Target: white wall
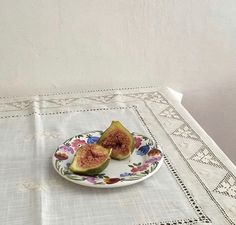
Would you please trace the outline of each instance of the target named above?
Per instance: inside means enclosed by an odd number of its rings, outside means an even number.
[[[115,87],[156,85],[163,83],[185,93],[184,103],[188,108],[200,121],[205,127],[220,143],[221,129],[215,133],[215,125],[222,112],[217,99],[223,99],[222,92],[226,96],[223,102],[227,102],[223,120],[224,124],[228,124],[223,132],[228,132],[229,140],[233,140],[232,132],[236,134],[235,130],[232,125],[233,114],[230,104],[234,104],[235,111],[236,81],[236,0],[117,0],[26,0],[22,1],[14,0],[0,0],[0,96],[11,95],[20,95],[42,93],[49,91]],[[233,149],[234,143],[222,141],[225,148]]]
[[[105,0],[72,0],[68,1],[60,0],[27,0],[23,1],[11,0],[0,0],[0,76],[1,80],[0,95],[22,94],[37,93],[42,91],[69,88],[80,88],[84,89],[96,87],[141,85],[157,84],[163,82],[183,90],[191,88],[196,89],[218,87],[235,86],[236,78],[236,5],[234,0],[221,1],[217,0],[198,0],[194,1],[188,0],[175,1],[167,0]]]

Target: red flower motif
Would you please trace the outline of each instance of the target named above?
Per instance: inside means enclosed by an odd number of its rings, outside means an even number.
[[[134,173],[143,171],[147,169],[149,165],[147,164],[143,164],[143,165],[135,167],[132,168],[131,171],[132,172]]]
[[[122,179],[118,178],[104,178],[104,182],[107,184],[113,184],[118,182]]]
[[[154,148],[148,152],[148,156],[153,156],[160,155],[161,151],[157,149]]]
[[[131,170],[132,173],[135,173],[139,171],[138,167],[133,167]]]
[[[139,137],[134,137],[135,141],[135,148],[137,148],[137,150],[140,146],[142,142],[142,139]]]
[[[68,155],[64,152],[62,152],[58,151],[54,154],[56,158],[60,160],[64,160],[68,159]]]
[[[77,151],[78,148],[86,144],[87,143],[83,140],[77,139],[75,139],[71,144],[72,147]]]

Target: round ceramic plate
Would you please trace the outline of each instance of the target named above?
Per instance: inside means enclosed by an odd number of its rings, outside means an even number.
[[[151,176],[160,168],[163,161],[163,154],[161,149],[149,138],[139,134],[133,133],[132,134],[135,140],[135,148],[131,156],[128,158],[120,161],[111,159],[109,164],[105,170],[101,173],[95,176],[78,175],[69,170],[69,167],[72,162],[77,149],[81,146],[88,143],[89,144],[96,143],[100,137],[103,131],[93,131],[86,133],[77,135],[67,140],[61,145],[57,149],[53,155],[52,162],[55,169],[62,177],[70,181],[81,185],[99,188],[108,188],[125,186],[133,184],[142,181]]]

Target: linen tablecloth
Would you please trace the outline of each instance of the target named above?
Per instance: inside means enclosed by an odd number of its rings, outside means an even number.
[[[40,225],[90,225],[140,225],[209,224],[220,225],[236,223],[236,189],[235,166],[196,122],[167,88],[148,87],[144,88],[123,88],[62,93],[43,94],[35,96],[0,98],[0,137],[1,143],[0,184],[0,224],[7,225],[35,224]],[[111,189],[100,189],[84,187],[70,182],[59,176],[53,168],[51,161],[52,156],[58,146],[66,139],[75,135],[89,131],[106,129],[112,120],[120,120],[130,131],[141,133],[156,141],[162,148],[164,152],[164,163],[158,172],[146,180],[130,186]],[[217,126],[221,126],[220,121]]]

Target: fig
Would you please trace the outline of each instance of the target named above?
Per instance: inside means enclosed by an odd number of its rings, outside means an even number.
[[[132,153],[134,149],[134,138],[132,134],[118,121],[112,121],[111,125],[103,132],[99,140],[98,139],[98,144],[99,144],[106,148],[111,148],[112,150],[111,157],[112,159],[121,160],[126,158],[130,156]]]
[[[103,146],[96,144],[86,144],[78,148],[78,149],[72,163],[69,168],[73,173],[84,175],[96,175],[103,171],[108,165],[110,160],[111,151],[112,150],[108,148],[104,148]]]

